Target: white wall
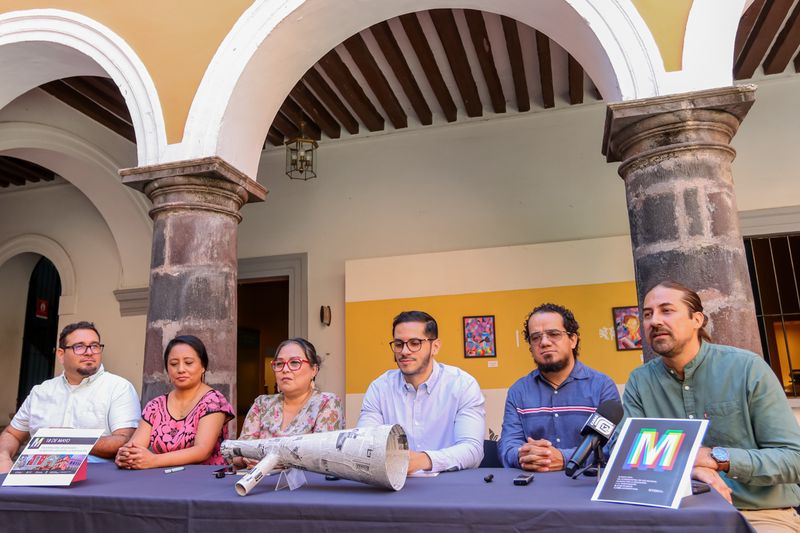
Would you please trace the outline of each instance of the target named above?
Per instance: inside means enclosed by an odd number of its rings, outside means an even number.
[[[0,242],[4,242],[17,235],[28,234],[42,235],[58,243],[69,255],[76,274],[77,313],[59,316],[59,329],[70,322],[88,320],[95,322],[107,347],[103,360],[107,369],[128,379],[138,388],[141,384],[145,323],[144,317],[121,318],[119,312],[119,306],[113,294],[117,286],[120,264],[110,232],[97,211],[82,193],[68,183],[42,187],[13,189],[0,194]],[[14,373],[4,371],[0,388],[12,388],[16,392],[19,369]],[[6,266],[0,272],[0,289],[5,289],[12,279]],[[16,293],[9,292],[9,298],[25,298]],[[0,301],[6,301],[5,290]],[[5,265],[14,265],[13,259]],[[20,352],[15,350],[17,360]],[[0,417],[6,412],[0,410]]]
[[[32,253],[26,253],[15,256],[0,267],[0,365],[6,378],[0,387],[0,425],[6,425],[10,420],[10,416],[16,409],[17,387],[21,361],[22,340],[24,328],[27,293],[31,274],[40,256]]]

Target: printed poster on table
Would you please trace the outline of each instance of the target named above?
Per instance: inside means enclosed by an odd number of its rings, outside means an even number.
[[[3,486],[66,486],[86,478],[86,464],[89,453],[98,439],[103,434],[103,429],[82,429],[48,428],[39,430],[30,440],[14,464],[3,482]]]
[[[592,501],[601,501],[673,508],[678,509],[681,498],[691,494],[691,471],[708,424],[708,420],[628,418],[622,428],[608,464],[592,497]]]

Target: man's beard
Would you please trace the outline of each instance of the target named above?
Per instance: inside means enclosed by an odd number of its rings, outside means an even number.
[[[99,364],[98,366],[90,367],[78,367],[77,372],[81,375],[85,377],[89,377],[93,375],[98,371],[99,367]]]
[[[558,372],[564,369],[568,366],[569,362],[569,358],[565,358],[559,361],[555,361],[548,363],[537,363],[537,366],[540,372],[545,373],[551,373]]]

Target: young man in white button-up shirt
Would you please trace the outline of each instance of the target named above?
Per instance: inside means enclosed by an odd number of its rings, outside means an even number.
[[[399,370],[387,371],[370,385],[365,395],[358,423],[359,427],[387,424],[400,424],[407,434],[410,450],[409,473],[421,470],[437,472],[478,467],[483,457],[483,442],[485,430],[485,417],[484,398],[477,382],[471,375],[456,367],[439,363],[433,359],[439,351],[441,342],[438,338],[438,326],[432,316],[420,311],[409,311],[398,314],[393,323],[393,340],[389,343]]]
[[[63,373],[34,387],[6,429],[0,435],[0,473],[8,472],[13,464],[13,457],[25,441],[40,429],[56,427],[91,429],[103,429],[104,432],[91,451],[92,456],[109,459],[114,457],[119,447],[129,440],[138,424],[140,413],[139,399],[133,386],[125,379],[105,371],[102,365],[103,346],[100,342],[100,336],[94,324],[87,322],[79,322],[65,327],[60,334],[56,356],[65,369]]]

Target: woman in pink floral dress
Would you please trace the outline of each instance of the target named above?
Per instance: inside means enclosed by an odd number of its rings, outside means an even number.
[[[130,441],[121,447],[117,453],[116,462],[120,468],[141,469],[190,464],[225,464],[220,452],[220,444],[227,436],[227,422],[234,418],[232,407],[221,393],[204,383],[204,376],[208,366],[208,357],[205,346],[196,336],[184,335],[171,340],[165,351],[164,362],[170,380],[175,387],[170,393],[156,397],[146,404],[138,427]]]
[[[261,439],[342,429],[342,407],[338,396],[332,393],[321,392],[314,387],[314,379],[319,371],[321,361],[313,345],[307,340],[300,338],[292,338],[279,345],[272,366],[280,390],[279,394],[258,396],[247,414],[239,438],[244,439]]]

